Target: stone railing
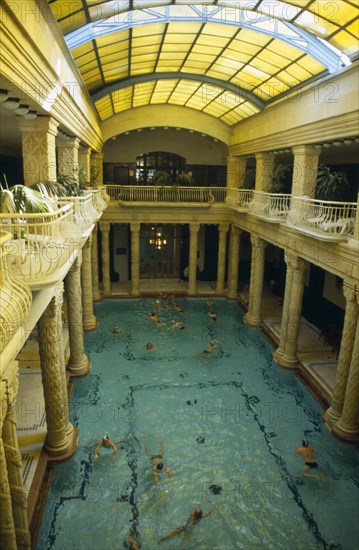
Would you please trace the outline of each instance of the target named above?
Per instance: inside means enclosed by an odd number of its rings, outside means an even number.
[[[77,228],[77,233],[85,234],[100,217],[101,215],[95,207],[93,203],[93,194],[91,190],[88,194],[81,196],[71,197],[62,197],[57,199],[57,204],[61,207],[69,204],[73,205],[73,222]]]
[[[130,203],[141,203],[141,204],[157,202],[166,203],[192,203],[208,205],[217,202],[225,202],[226,188],[222,187],[205,187],[171,186],[152,186],[148,185],[144,186],[107,185],[107,191],[111,202]]]
[[[355,221],[357,213],[357,203],[353,202],[341,202],[323,201],[306,197],[292,197],[292,207],[287,219],[287,223],[295,226],[300,230],[310,234],[322,235],[327,240],[336,240],[343,238],[352,237],[354,234]]]
[[[278,194],[259,191],[254,191],[252,200],[248,207],[249,211],[256,216],[272,222],[281,222],[287,217],[291,206],[291,194]]]
[[[17,280],[13,278],[11,270],[9,267],[10,260],[9,256],[12,249],[8,246],[12,239],[11,233],[0,232],[0,354],[22,324],[29,313],[32,299],[31,290],[21,280]]]
[[[73,220],[73,205],[68,204],[50,213],[42,213],[0,214],[0,230],[10,233],[12,238],[4,242],[11,270],[14,276],[29,285],[31,289],[38,289],[51,284],[62,266],[68,261],[72,262],[77,252],[77,245],[73,241],[73,236],[76,230]]]
[[[227,191],[227,195],[225,201],[228,205],[236,209],[241,210],[248,210],[249,204],[253,201],[253,197],[254,191],[250,189],[243,189],[229,188]]]
[[[94,207],[98,213],[100,218],[102,214],[106,208],[110,198],[106,192],[106,187],[99,188],[88,190],[84,190],[84,196],[92,195],[92,202]]]

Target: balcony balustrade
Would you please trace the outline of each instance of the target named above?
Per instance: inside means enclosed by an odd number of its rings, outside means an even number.
[[[77,228],[76,239],[80,236],[87,237],[94,223],[99,219],[100,215],[93,203],[93,194],[91,191],[89,194],[81,196],[69,197],[62,197],[57,199],[58,206],[62,207],[69,204],[73,205],[73,222]]]
[[[121,205],[132,205],[141,203],[141,206],[153,203],[166,203],[177,204],[190,203],[198,205],[209,206],[215,202],[219,202],[223,203],[225,201],[226,189],[222,187],[202,187],[170,186],[125,186],[107,185],[107,191],[111,202],[120,202]]]
[[[53,283],[59,276],[59,270],[68,262],[73,262],[77,253],[78,243],[72,239],[76,228],[73,221],[73,204],[68,204],[52,212],[38,213],[0,214],[0,230],[10,233],[12,238],[7,240],[4,244],[13,276],[28,284],[31,289],[36,290]]]
[[[92,196],[92,203],[94,207],[97,212],[97,219],[99,219],[106,208],[109,201],[109,197],[106,192],[106,187],[99,188],[88,190],[84,190],[84,196]]]
[[[29,314],[32,298],[31,292],[28,286],[22,280],[16,280],[13,276],[9,265],[10,261],[10,249],[9,244],[12,239],[11,233],[4,232],[0,232],[0,354],[11,339]]]
[[[249,211],[255,216],[264,219],[269,222],[280,222],[287,217],[290,210],[291,202],[291,194],[282,194],[270,193],[259,191],[255,191],[253,194],[253,198],[248,207]]]
[[[238,210],[246,211],[249,207],[249,204],[253,201],[253,197],[254,191],[250,189],[241,189],[231,188],[227,190],[227,195],[225,200],[226,204]]]

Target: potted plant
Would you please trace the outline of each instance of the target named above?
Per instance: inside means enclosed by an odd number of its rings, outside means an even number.
[[[331,170],[329,166],[319,164],[318,169],[316,191],[316,199],[320,200],[341,202],[347,200],[350,189],[350,184],[345,173],[341,171]]]
[[[271,193],[277,194],[281,193],[285,194],[291,192],[291,179],[289,175],[291,171],[291,167],[289,165],[280,163],[275,160],[273,170],[272,180],[269,186],[267,187],[266,192]]]
[[[39,213],[50,212],[53,210],[51,201],[49,197],[36,190],[21,184],[15,185],[9,188],[5,177],[5,185],[0,184],[0,213]]]
[[[195,183],[194,179],[191,174],[183,172],[184,173],[181,173],[176,176],[176,180],[175,182],[177,186],[186,186],[195,185]]]
[[[156,171],[153,177],[153,180],[155,184],[155,186],[160,186],[159,192],[158,193],[158,197],[161,199],[163,196],[164,191],[164,187],[172,184],[172,179],[170,174],[164,171]]]

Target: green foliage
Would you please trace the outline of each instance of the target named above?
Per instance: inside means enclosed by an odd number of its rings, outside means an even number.
[[[9,188],[4,188],[0,183],[0,213],[39,213],[50,212],[53,210],[50,198],[45,196],[38,191],[26,186],[19,184]]]
[[[243,188],[246,189],[254,189],[255,185],[255,167],[250,167],[246,169],[246,170],[243,183]]]
[[[292,168],[288,165],[279,163],[275,159],[274,163],[272,181],[266,190],[266,192],[273,193],[291,193],[291,179],[289,176]]]
[[[69,176],[64,175],[60,173],[58,173],[57,178],[57,182],[61,184],[64,188],[66,192],[66,196],[79,196],[83,195],[83,191],[77,181]]]
[[[50,198],[55,199],[59,197],[63,197],[67,196],[66,188],[63,185],[56,181],[48,180],[43,180],[43,181],[32,184],[30,187],[35,190]]]
[[[181,173],[176,176],[176,185],[181,186],[191,186],[195,185],[195,183],[194,179],[191,174],[185,173]]]
[[[348,198],[350,191],[350,184],[345,173],[341,171],[332,171],[328,166],[320,165],[318,167],[316,190],[316,198],[320,200],[336,201],[340,202],[348,200]]]
[[[167,186],[172,184],[172,179],[169,173],[168,173],[164,171],[156,171],[153,177],[153,181],[155,185]]]

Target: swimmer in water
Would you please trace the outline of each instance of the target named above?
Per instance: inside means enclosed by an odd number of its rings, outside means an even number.
[[[219,505],[216,505],[206,512],[203,512],[200,504],[195,506],[192,510],[190,515],[187,520],[186,524],[182,525],[178,527],[167,535],[165,537],[161,538],[159,542],[162,542],[178,535],[184,532],[182,544],[183,548],[193,529],[202,519],[210,515],[215,509],[219,508]]]
[[[112,328],[112,333],[119,333],[123,330],[117,325],[114,325]]]
[[[305,464],[302,470],[302,475],[305,477],[310,477],[318,479],[324,479],[324,473],[320,470],[319,472],[319,467],[315,459],[315,452],[313,447],[311,447],[306,439],[302,439],[302,447],[297,448],[295,452],[295,456],[302,456],[305,461]],[[318,473],[314,473],[315,470]]]
[[[94,450],[94,457],[95,461],[96,461],[99,455],[99,449],[102,447],[108,448],[112,448],[113,449],[113,453],[111,459],[113,463],[115,456],[118,452],[118,448],[116,446],[109,438],[107,434],[105,435],[104,435],[102,439],[96,446]]]
[[[155,345],[151,343],[148,343],[144,346],[146,350],[154,350],[158,349],[156,345],[155,347]]]
[[[146,444],[144,446],[146,453],[152,461],[152,474],[154,479],[157,484],[160,484],[159,474],[166,472],[170,480],[173,478],[173,474],[169,467],[165,463],[163,459],[163,445],[161,442],[160,447],[160,453],[154,456],[149,448]]]
[[[213,342],[209,342],[206,349],[205,348],[204,353],[208,353],[206,354],[212,353],[213,350],[217,347],[221,345],[219,341],[211,341]]]

